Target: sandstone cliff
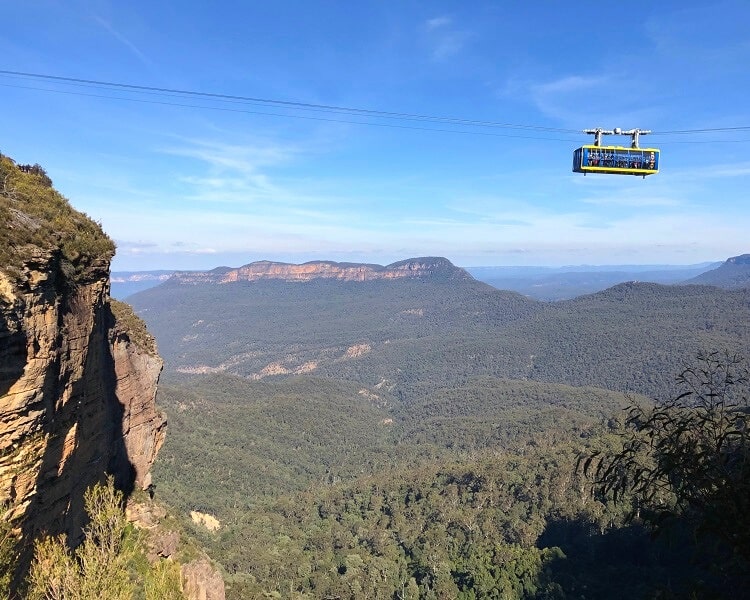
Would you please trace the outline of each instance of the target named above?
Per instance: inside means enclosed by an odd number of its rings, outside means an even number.
[[[437,257],[422,257],[397,262],[386,266],[362,263],[340,263],[328,261],[314,261],[301,264],[292,264],[268,261],[258,261],[235,269],[222,267],[206,272],[187,272],[174,274],[171,281],[184,284],[210,283],[219,284],[246,281],[253,281],[274,279],[284,281],[310,281],[316,279],[333,279],[343,281],[368,281],[388,279],[414,279],[427,277],[449,279],[473,279],[466,271],[455,266],[445,258]]]
[[[6,157],[0,157],[0,500],[9,503],[8,519],[14,520],[27,540],[42,530],[53,534],[65,532],[77,540],[84,519],[83,492],[108,472],[114,475],[118,486],[125,491],[150,484],[149,470],[164,439],[166,420],[153,403],[162,364],[151,338],[135,328],[126,308],[120,307],[115,317],[109,298],[109,262],[115,247],[92,220],[74,210],[52,187],[44,171],[24,172]]]

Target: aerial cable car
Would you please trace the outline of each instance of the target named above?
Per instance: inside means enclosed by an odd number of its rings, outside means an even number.
[[[595,135],[594,145],[585,145],[575,150],[573,158],[573,172],[582,173],[596,173],[646,176],[658,173],[660,156],[660,150],[656,148],[639,148],[639,136],[651,133],[650,130],[633,129],[625,131],[619,128],[608,130],[597,128],[584,130],[583,133]],[[619,146],[602,146],[602,135],[630,135],[633,141],[630,148]]]

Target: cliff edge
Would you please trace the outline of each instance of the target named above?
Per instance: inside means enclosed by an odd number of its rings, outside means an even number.
[[[33,539],[40,531],[52,534],[67,533],[71,540],[79,539],[84,518],[83,492],[110,472],[119,488],[128,493],[136,486],[146,488],[150,483],[150,470],[166,433],[166,418],[155,406],[156,387],[162,365],[152,338],[126,305],[112,302],[109,296],[109,263],[115,248],[100,226],[73,208],[53,187],[44,170],[37,165],[20,167],[7,157],[0,156],[0,500],[9,507],[4,517],[13,521],[24,538]]]

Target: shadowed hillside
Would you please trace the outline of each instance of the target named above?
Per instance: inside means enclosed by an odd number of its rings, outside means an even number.
[[[682,283],[693,284],[711,285],[728,289],[733,289],[746,288],[750,287],[750,254],[744,254],[742,255],[730,258],[717,268],[699,275]]]

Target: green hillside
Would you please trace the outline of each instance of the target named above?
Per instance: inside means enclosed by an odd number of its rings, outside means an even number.
[[[624,520],[635,500],[626,495],[622,503],[597,493],[576,467],[578,458],[600,451],[612,452],[622,445],[621,409],[634,401],[648,408],[651,398],[673,398],[676,377],[703,349],[749,353],[750,292],[707,287],[625,283],[592,295],[553,304],[538,302],[467,279],[426,279],[356,282],[323,281],[208,284],[168,282],[132,297],[168,362],[159,400],[169,414],[170,433],[154,472],[159,496],[185,515],[195,510],[216,516],[222,525],[216,534],[186,520],[185,524],[226,570],[230,598],[371,598],[396,599],[724,597],[743,582],[744,559],[731,559],[724,545],[706,547],[689,525],[679,522],[670,539],[652,542],[644,520]]]
[[[730,258],[717,268],[701,274],[682,283],[688,284],[711,285],[727,289],[750,288],[750,254],[744,254],[742,255]]]
[[[159,397],[169,413],[172,430],[155,473],[159,494],[185,514],[192,509],[217,516],[222,525],[216,534],[194,525],[185,524],[227,571],[228,598],[582,598],[649,598],[663,593],[666,580],[676,597],[725,597],[720,592],[744,580],[731,569],[718,578],[708,562],[694,562],[696,545],[679,530],[654,542],[642,524],[625,522],[626,505],[602,504],[575,465],[581,454],[617,447],[618,438],[602,423],[630,398],[603,390],[484,378],[442,391],[418,405],[382,405],[350,384],[303,377],[259,383],[223,375],[197,378],[191,389],[165,385]]]
[[[532,380],[631,391],[649,396],[667,396],[673,388],[673,376],[701,350],[728,349],[747,353],[750,348],[750,296],[748,290],[725,290],[704,286],[671,286],[643,283],[621,284],[603,292],[553,304],[532,301],[514,293],[497,290],[475,281],[377,281],[361,283],[328,281],[297,283],[270,281],[216,285],[182,285],[170,282],[132,296],[131,302],[157,338],[170,381],[175,375],[225,372],[251,378],[309,373],[388,389],[394,396],[410,402],[439,388],[479,376]]]
[[[312,360],[320,360],[325,364],[341,357],[352,345],[367,344],[379,348],[400,340],[423,340],[437,335],[443,337],[474,335],[494,330],[540,310],[541,305],[512,292],[501,292],[477,281],[403,281],[345,282],[319,280],[303,283],[268,281],[214,285],[185,285],[169,282],[132,296],[130,302],[146,321],[159,342],[160,351],[170,369],[225,366],[227,371],[248,376],[279,359],[292,369]]]
[[[548,517],[598,519],[603,508],[597,504],[588,509],[582,480],[572,486],[575,457],[602,421],[629,401],[622,395],[604,390],[487,378],[466,381],[463,386],[444,389],[418,403],[406,404],[346,382],[306,377],[254,382],[225,374],[193,378],[190,386],[162,385],[158,398],[169,414],[170,433],[154,472],[159,495],[185,514],[195,509],[218,517],[223,526],[216,535],[192,525],[192,531],[228,571],[229,598],[263,597],[265,593],[287,598],[346,597],[393,598],[407,586],[427,589],[442,589],[453,596],[485,579],[483,586],[523,597],[561,588],[542,566],[561,568],[561,551],[537,548],[534,543],[546,530]],[[426,574],[436,564],[461,564],[466,573],[459,578]],[[512,565],[481,566],[493,554]],[[580,532],[575,540],[583,545],[586,535]]]
[[[674,392],[674,377],[702,351],[733,350],[746,355],[750,353],[750,294],[747,290],[729,291],[703,286],[669,286],[646,283],[625,283],[596,294],[553,305],[514,328],[513,335],[536,340],[534,365],[528,376],[539,381],[564,382],[573,385],[592,385],[622,391],[632,391],[652,397],[668,397]]]

